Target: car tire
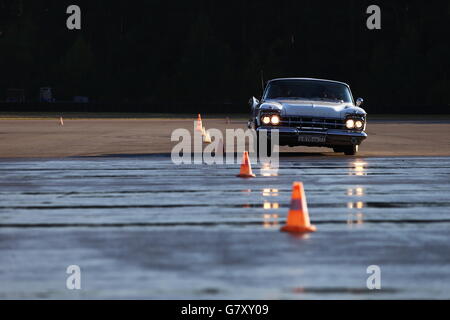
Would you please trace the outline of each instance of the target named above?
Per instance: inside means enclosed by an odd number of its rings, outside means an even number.
[[[358,152],[359,148],[359,146],[357,145],[352,145],[354,146],[346,147],[344,149],[344,154],[347,155],[354,155]]]

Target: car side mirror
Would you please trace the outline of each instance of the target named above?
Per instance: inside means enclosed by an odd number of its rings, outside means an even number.
[[[356,101],[356,106],[360,107],[363,103],[364,102],[363,98],[358,98]]]
[[[253,97],[251,98],[250,98],[249,102],[249,106],[250,106],[252,110],[259,104],[259,100],[254,97]]]

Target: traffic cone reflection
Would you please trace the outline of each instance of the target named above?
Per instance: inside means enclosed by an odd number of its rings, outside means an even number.
[[[304,190],[303,183],[299,182],[294,182],[293,187],[290,208],[286,224],[285,226],[280,229],[284,232],[301,233],[314,232],[318,229],[316,227],[311,225],[308,212],[307,203]]]
[[[248,152],[246,150],[243,154],[243,156],[242,163],[240,169],[240,174],[236,177],[247,178],[255,177],[257,176],[252,173],[251,164],[249,158]]]
[[[203,128],[201,116],[202,115],[198,114],[197,124],[196,126],[196,130],[202,132]]]

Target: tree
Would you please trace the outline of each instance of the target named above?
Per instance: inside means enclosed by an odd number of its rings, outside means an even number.
[[[60,78],[61,84],[58,84],[59,89],[58,91],[68,98],[75,95],[90,95],[94,86],[92,79],[92,71],[94,64],[94,57],[90,47],[81,33],[76,39],[72,46],[70,47],[60,64],[60,71],[61,69]]]

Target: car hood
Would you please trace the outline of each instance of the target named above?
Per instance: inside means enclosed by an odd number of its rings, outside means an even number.
[[[295,116],[312,117],[335,118],[344,119],[349,114],[357,114],[366,115],[365,111],[361,108],[355,106],[351,103],[339,103],[319,101],[299,100],[267,100],[260,107],[261,110],[275,110],[279,111],[281,116]]]

